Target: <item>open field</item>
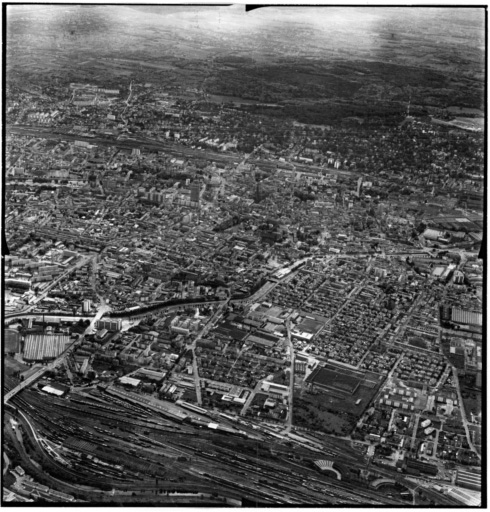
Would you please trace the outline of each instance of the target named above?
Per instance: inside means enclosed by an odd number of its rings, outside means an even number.
[[[4,357],[4,368],[6,375],[12,375],[17,371],[23,372],[27,370],[28,370],[28,366],[25,365],[14,359],[10,357]]]
[[[301,396],[295,396],[293,401],[294,405],[293,410],[293,425],[300,427],[305,427],[323,432],[341,435],[347,435],[354,428],[356,421],[354,416],[344,412],[337,413],[332,411],[326,395],[320,395],[304,394]]]
[[[20,338],[19,333],[15,331],[10,329],[4,329],[4,353],[19,352],[19,346]]]

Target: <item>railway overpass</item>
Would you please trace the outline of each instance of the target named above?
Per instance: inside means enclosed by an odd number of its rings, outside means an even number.
[[[5,315],[4,322],[14,319],[43,319],[47,322],[53,321],[57,321],[74,322],[81,320],[91,320],[97,315],[77,315],[61,313],[53,313],[45,314],[41,312],[35,313],[27,312],[23,313],[21,312],[19,313],[14,313]]]
[[[42,376],[48,369],[52,369],[50,364],[49,366],[41,367],[38,371],[22,382],[14,388],[5,394],[3,398],[4,405],[6,405],[9,400],[23,389],[29,386],[37,380],[42,377]]]
[[[370,487],[371,486],[377,489],[380,486],[384,484],[393,484],[393,485],[397,483],[397,481],[393,479],[387,478],[378,478],[370,483]]]
[[[213,306],[222,304],[228,301],[228,299],[208,299],[210,300],[196,301],[198,300],[173,304],[163,303],[159,306],[157,305],[149,309],[145,307],[132,310],[117,312],[112,313],[104,318],[113,319],[117,319],[119,318],[127,320],[133,320],[160,313],[163,311],[176,311],[184,309],[188,307]]]
[[[19,384],[4,395],[3,399],[4,405],[14,396],[22,390],[32,384],[37,380],[43,376],[46,371],[51,370],[62,364],[66,357],[68,356],[72,349],[79,345],[83,341],[83,337],[81,334],[77,340],[68,347],[65,350],[58,358],[47,365],[39,368],[37,372],[33,374]]]

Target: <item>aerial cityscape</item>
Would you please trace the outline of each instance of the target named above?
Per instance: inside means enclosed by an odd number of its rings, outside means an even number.
[[[316,6],[247,8],[243,5],[4,4],[4,92],[3,229],[2,506],[32,504],[205,506],[486,507],[482,401],[485,274],[483,258],[485,228],[485,8]]]

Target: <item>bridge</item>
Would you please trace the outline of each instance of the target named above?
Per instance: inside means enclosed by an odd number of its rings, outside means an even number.
[[[5,404],[14,396],[23,389],[29,386],[34,382],[40,378],[51,367],[47,366],[45,367],[41,367],[37,372],[33,374],[27,379],[22,382],[14,388],[5,394],[3,399]]]
[[[169,311],[181,310],[190,307],[194,307],[214,305],[222,304],[228,301],[228,299],[210,299],[208,300],[192,300],[188,302],[172,303],[163,303],[160,305],[151,306],[149,310],[148,306],[131,310],[116,312],[110,314],[105,318],[111,319],[124,318],[122,319],[132,320],[159,313],[164,310]]]
[[[5,315],[4,322],[8,323],[9,320],[22,319],[43,319],[47,322],[54,321],[58,321],[75,322],[81,320],[89,320],[93,319],[95,315],[76,315],[65,313],[54,313],[46,314],[42,312],[35,313],[25,312],[24,313],[20,312],[21,313],[14,313]]]
[[[397,482],[396,480],[388,478],[378,478],[370,483],[370,487],[371,486],[377,489],[380,486],[386,484],[396,484]]]
[[[37,380],[42,377],[45,372],[53,369],[62,364],[65,359],[73,348],[77,347],[84,339],[80,334],[78,340],[73,343],[68,347],[65,350],[57,359],[53,361],[49,364],[45,366],[40,367],[37,372],[33,374],[23,381],[19,383],[16,387],[12,389],[4,395],[3,400],[5,404],[14,396],[23,389],[29,386]]]

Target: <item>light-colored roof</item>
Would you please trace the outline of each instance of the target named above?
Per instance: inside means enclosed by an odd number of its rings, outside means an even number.
[[[42,391],[46,392],[60,396],[64,394],[64,392],[60,390],[54,388],[49,385],[42,387]]]

